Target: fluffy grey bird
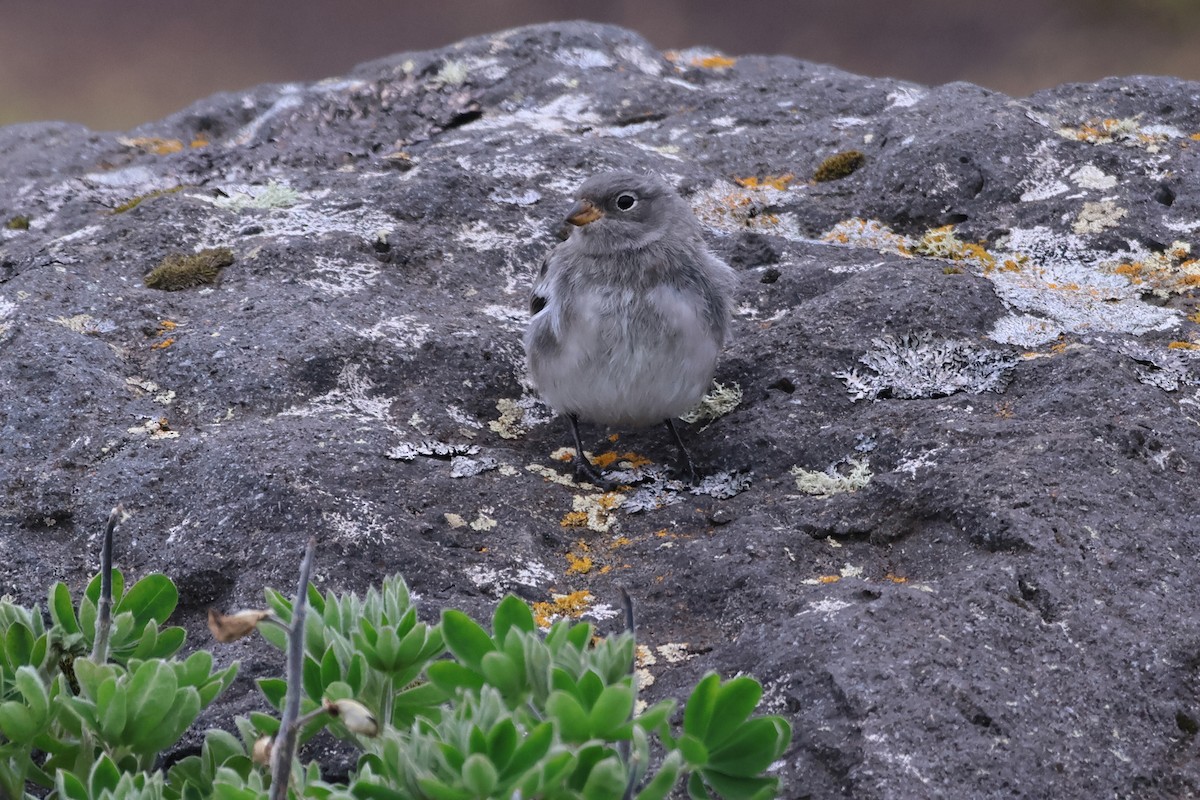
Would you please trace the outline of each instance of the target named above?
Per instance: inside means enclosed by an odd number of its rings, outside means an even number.
[[[543,261],[531,298],[532,317],[524,338],[529,372],[544,401],[568,418],[576,448],[576,475],[600,486],[611,485],[584,456],[578,425],[580,419],[623,428],[665,423],[680,451],[682,465],[694,483],[696,470],[672,420],[695,406],[709,388],[730,323],[730,302],[736,276],[731,268],[708,251],[698,223],[685,201],[660,178],[628,172],[598,174],[584,183],[566,221],[574,226],[568,239],[553,249]]]

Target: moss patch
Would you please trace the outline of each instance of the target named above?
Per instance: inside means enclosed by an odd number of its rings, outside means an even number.
[[[814,182],[825,182],[837,180],[847,177],[862,166],[866,160],[864,154],[856,150],[849,150],[834,154],[825,159],[816,169],[813,176]]]
[[[146,287],[170,291],[177,291],[201,285],[214,283],[218,277],[221,269],[233,263],[234,259],[230,248],[209,248],[193,254],[174,253],[170,254],[143,278]]]

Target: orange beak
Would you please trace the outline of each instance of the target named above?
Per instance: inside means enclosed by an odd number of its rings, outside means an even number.
[[[603,211],[589,200],[583,199],[576,203],[566,218],[567,223],[577,226],[584,226],[598,219],[604,215]]]

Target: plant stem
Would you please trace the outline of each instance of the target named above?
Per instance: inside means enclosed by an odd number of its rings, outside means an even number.
[[[107,662],[109,641],[111,630],[112,588],[112,558],[114,531],[123,512],[123,506],[119,503],[110,513],[102,542],[101,559],[101,590],[98,604],[95,635],[91,660],[98,665]]]
[[[270,761],[271,775],[270,800],[286,800],[299,731],[299,715],[302,686],[302,673],[305,643],[305,624],[307,593],[312,562],[315,549],[315,538],[309,538],[300,568],[299,583],[294,603],[288,642],[286,673],[287,689],[278,733],[272,748]]]

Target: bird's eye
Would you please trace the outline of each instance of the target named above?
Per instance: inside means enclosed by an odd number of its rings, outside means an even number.
[[[621,193],[615,200],[617,208],[623,211],[627,211],[633,208],[637,202],[637,197],[631,193]]]

